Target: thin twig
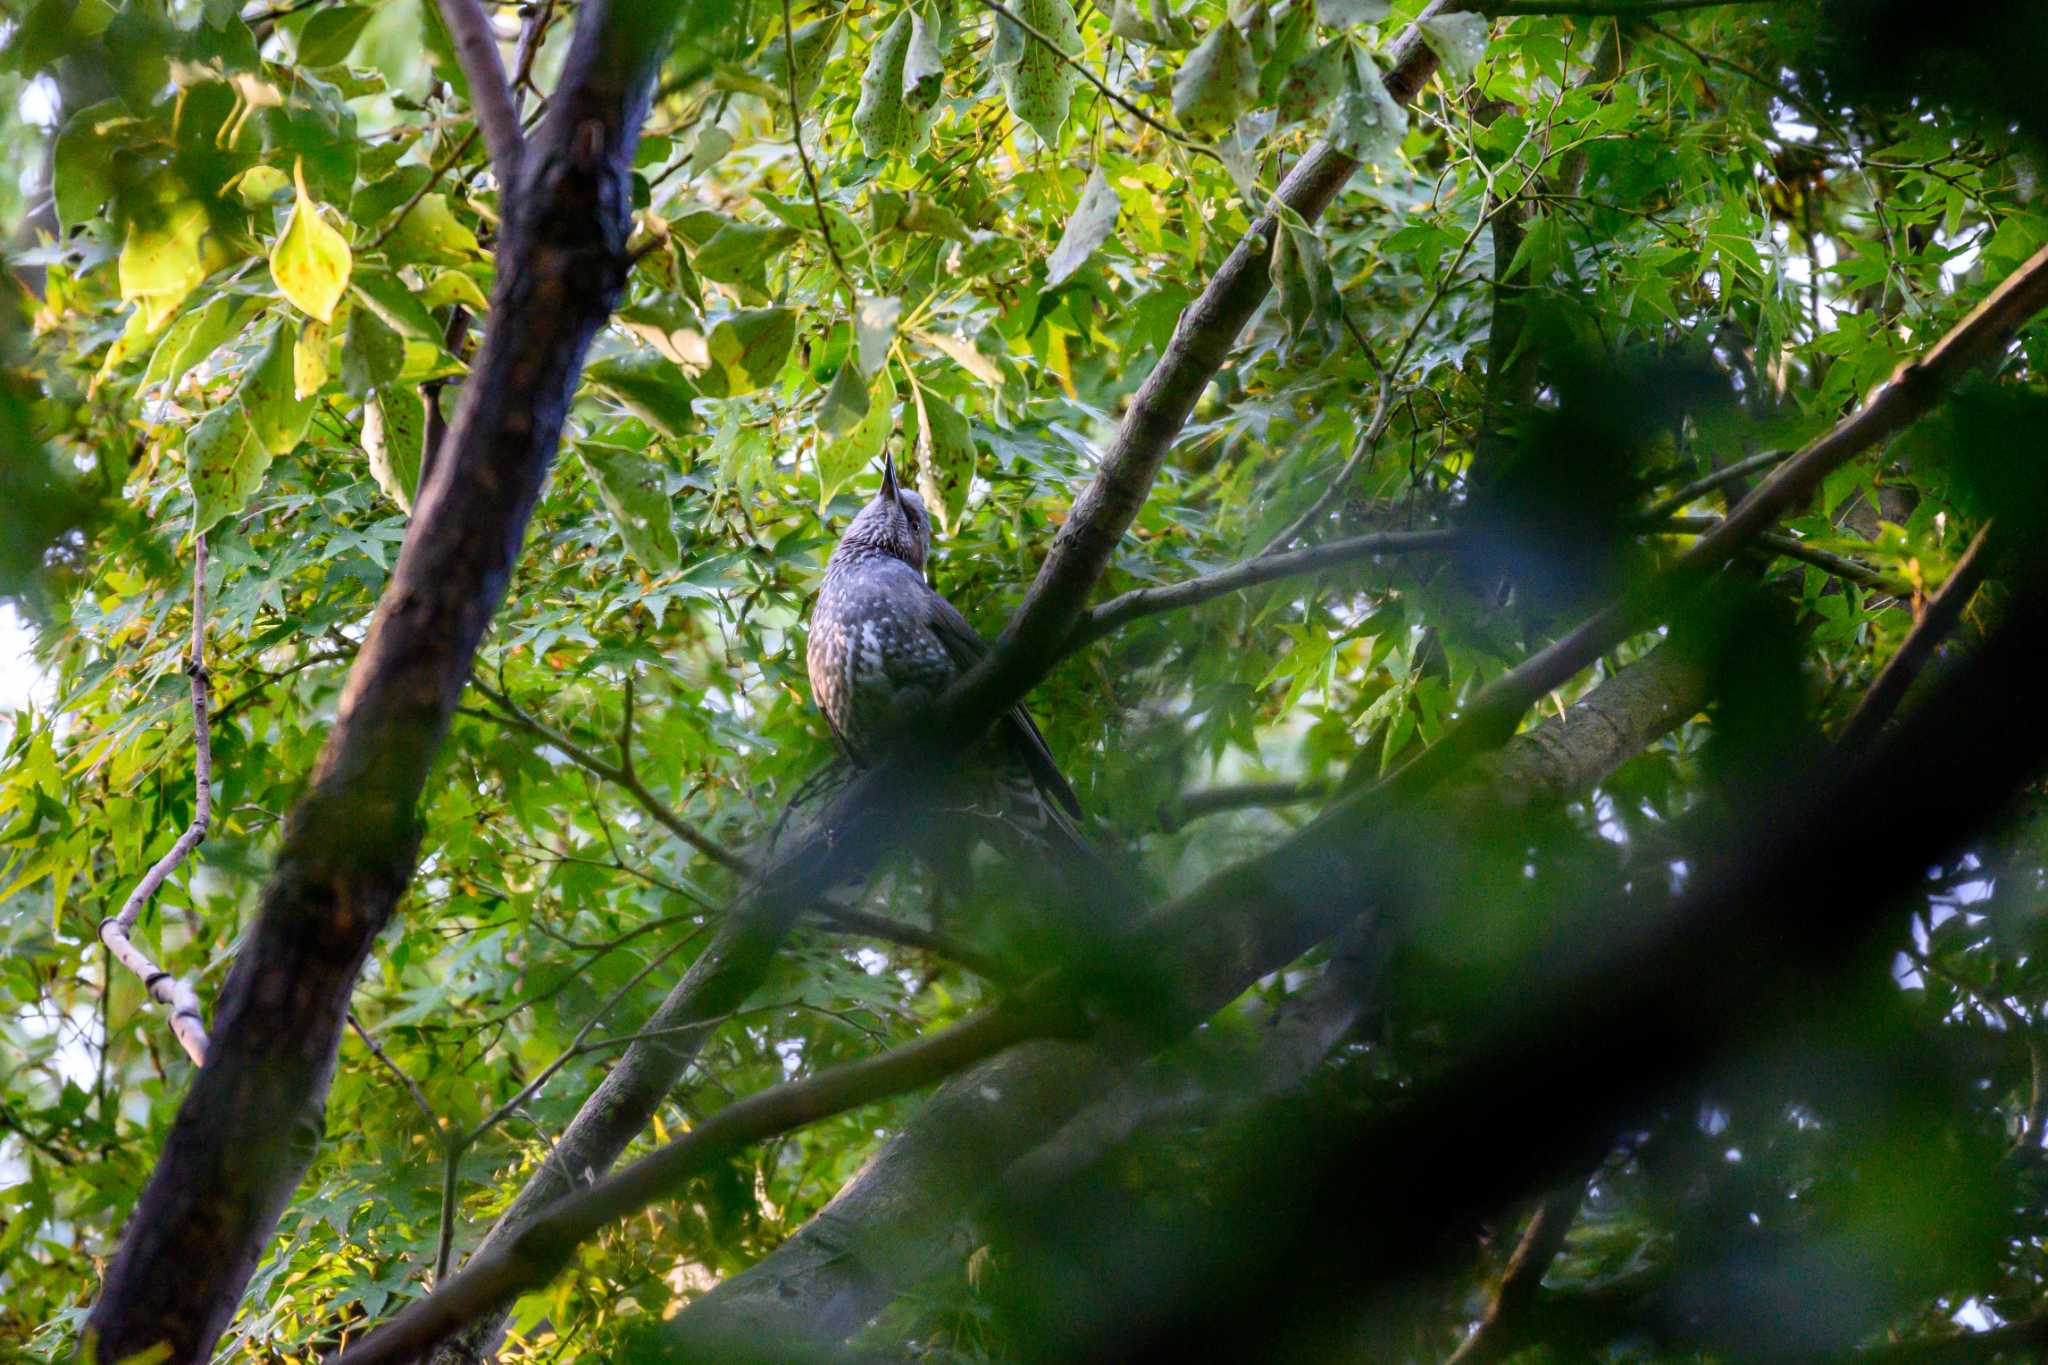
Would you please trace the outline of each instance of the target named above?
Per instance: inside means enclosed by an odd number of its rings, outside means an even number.
[[[192,620],[189,652],[185,670],[190,680],[194,728],[196,797],[192,820],[173,845],[142,877],[117,914],[101,922],[98,936],[113,957],[142,979],[151,998],[171,1009],[170,1028],[195,1065],[203,1066],[209,1041],[195,988],[157,966],[133,941],[132,932],[140,913],[170,874],[206,839],[211,819],[211,755],[209,725],[209,679],[204,660],[206,608],[205,583],[207,552],[204,532],[194,535]]]
[[[856,909],[824,905],[816,910],[817,917],[828,927],[838,931],[922,950],[954,962],[991,981],[1002,983],[1015,978],[997,959],[967,944],[937,931],[925,929],[882,915]]]
[[[818,219],[820,232],[835,273],[848,293],[850,307],[855,305],[858,292],[834,241],[816,175],[804,142],[802,130],[803,115],[795,64],[795,47],[790,0],[782,0],[784,64],[787,96],[792,123],[792,136],[804,176]]]
[[[347,1014],[347,1022],[375,1059],[383,1066],[404,1086],[427,1121],[430,1129],[438,1135],[443,1129],[442,1122],[418,1084],[392,1060],[371,1034],[367,1031],[353,1011]]]
[[[1791,457],[1792,451],[1767,451],[1730,464],[1683,486],[1648,509],[1643,516],[1644,522],[1657,522],[1679,511],[1704,494],[1759,470],[1775,467]]]
[[[497,713],[483,713],[496,722],[524,729],[560,751],[574,763],[623,788],[650,816],[700,852],[732,870],[751,876],[753,865],[694,828],[657,797],[634,772],[603,760],[530,714],[481,679],[473,678],[471,684],[498,708]]]
[[[1282,550],[1325,513],[1328,509],[1349,487],[1356,473],[1373,454],[1390,421],[1397,404],[1392,401],[1390,368],[1380,371],[1379,395],[1373,419],[1361,432],[1346,462],[1307,508],[1270,539],[1260,552],[1260,557],[1269,557]]]
[[[1994,556],[1985,551],[1993,523],[1985,524],[1933,597],[1929,600],[1899,650],[1888,661],[1843,728],[1838,744],[1849,753],[1866,748],[1888,721],[1939,645],[1954,631],[1966,606],[1989,572]]]
[[[539,9],[530,11],[523,26],[515,59],[515,71],[510,83],[515,117],[523,117],[525,96],[528,90],[533,89],[532,70],[536,58],[554,16],[556,0],[545,0]]]
[[[1175,583],[1126,592],[1085,612],[1078,623],[1066,648],[1069,652],[1137,618],[1199,604],[1239,590],[1372,557],[1443,551],[1455,545],[1459,532],[1446,530],[1373,533],[1278,554],[1263,554],[1211,573]]]
[[[1017,14],[1000,0],[977,0],[986,8],[1010,22],[1053,54],[1118,106],[1174,143],[1194,152],[1222,161],[1221,154],[1208,144],[1189,138],[1150,115],[1118,93],[1075,56],[1066,52],[1048,35]]]
[[[497,38],[479,0],[436,0],[453,42],[456,56],[469,88],[470,104],[502,186],[512,185],[524,150],[524,138],[500,53]]]
[[[380,247],[406,219],[410,213],[461,158],[478,136],[478,126],[472,125],[448,156],[432,170],[428,178],[405,202],[386,226],[372,239],[364,250],[373,251]]]
[[[1587,1189],[1584,1181],[1576,1181],[1546,1197],[1537,1208],[1510,1257],[1479,1324],[1447,1359],[1445,1365],[1478,1365],[1498,1359],[1514,1345],[1513,1338],[1522,1316],[1535,1299],[1545,1274],[1561,1252],[1571,1225],[1576,1219]]]
[[[1909,585],[1859,561],[1827,551],[1782,533],[1766,531],[1755,535],[1754,544],[1772,554],[1809,564],[1846,581],[1904,598],[1913,595]],[[1724,519],[1710,516],[1670,517],[1653,530],[1692,535],[1708,535],[1718,531]]]

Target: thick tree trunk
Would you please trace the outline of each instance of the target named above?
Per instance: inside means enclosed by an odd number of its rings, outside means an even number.
[[[133,1213],[88,1325],[92,1349],[109,1362],[167,1346],[172,1363],[206,1361],[315,1146],[340,1032],[357,971],[412,876],[419,837],[415,808],[484,632],[499,602],[553,456],[590,339],[608,315],[623,281],[632,155],[674,6],[585,1],[556,100],[526,157],[520,183],[508,186],[490,323],[432,483],[424,489],[402,552],[351,673],[309,792],[293,813],[256,922],[216,1005],[213,1048],[180,1109],[151,1182]]]

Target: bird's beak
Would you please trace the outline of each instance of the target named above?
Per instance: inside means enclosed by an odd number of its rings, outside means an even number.
[[[879,496],[894,502],[898,497],[898,485],[892,453],[885,450],[884,459],[885,459],[884,472]]]

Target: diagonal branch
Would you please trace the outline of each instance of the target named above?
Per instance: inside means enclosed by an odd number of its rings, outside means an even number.
[[[1944,640],[1953,632],[1970,600],[1988,575],[1995,556],[1986,550],[1993,524],[1985,524],[1926,607],[1898,651],[1889,660],[1846,723],[1838,742],[1848,753],[1867,748],[1895,712],[1906,693]]]
[[[471,108],[502,187],[513,186],[524,150],[524,139],[497,40],[480,0],[436,0],[469,90]]]
[[[1372,533],[1289,552],[1263,555],[1180,582],[1126,592],[1083,613],[1064,652],[1076,650],[1137,618],[1201,604],[1215,598],[1277,580],[1309,574],[1366,559],[1452,549],[1459,533],[1447,530]]]
[[[204,533],[194,535],[191,637],[185,672],[190,678],[195,752],[195,805],[190,823],[171,848],[144,874],[117,914],[102,921],[97,936],[116,960],[143,980],[150,997],[171,1010],[170,1029],[197,1067],[205,1064],[208,1040],[198,995],[190,984],[159,968],[133,940],[132,933],[141,912],[168,877],[205,840],[211,823],[211,749],[208,714],[210,677],[204,659],[207,547]]]
[[[1671,603],[1697,588],[1786,514],[1809,500],[1829,473],[1908,427],[1932,410],[1966,374],[2003,354],[2017,334],[2048,306],[2048,247],[2022,265],[1928,351],[1903,363],[1864,403],[1782,465],[1660,577],[1622,603],[1603,610],[1484,689],[1445,734],[1395,774],[1394,780],[1407,791],[1427,788],[1474,754],[1503,742],[1529,707],[1637,631],[1653,623]]]
[[[1446,1365],[1487,1365],[1515,1348],[1514,1336],[1540,1290],[1542,1280],[1563,1249],[1566,1237],[1586,1197],[1585,1181],[1576,1180],[1545,1197],[1537,1207],[1509,1259],[1478,1325],[1446,1360]]]
[[[334,1365],[392,1365],[409,1360],[518,1293],[545,1284],[593,1232],[674,1193],[718,1161],[748,1145],[876,1101],[929,1085],[1044,1029],[1046,1020],[1030,1009],[991,1009],[905,1046],[751,1095],[717,1112],[682,1137],[584,1191],[564,1198],[515,1236],[479,1250],[457,1275],[340,1354]]]

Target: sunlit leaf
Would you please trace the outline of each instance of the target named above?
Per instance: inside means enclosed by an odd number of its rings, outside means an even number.
[[[1081,268],[1113,231],[1121,205],[1119,197],[1098,166],[1091,171],[1079,202],[1047,264],[1046,287],[1050,289],[1062,284]]]
[[[254,434],[239,403],[232,401],[207,413],[186,435],[185,458],[187,476],[195,504],[194,531],[204,533],[225,517],[239,513],[262,484],[272,458],[270,452]]]
[[[594,478],[602,500],[632,557],[651,572],[664,572],[676,569],[681,563],[681,550],[671,511],[665,472],[660,464],[636,452],[589,441],[577,449]]]
[[[1230,128],[1241,111],[1257,96],[1258,65],[1236,26],[1226,20],[1215,25],[1204,39],[1183,61],[1173,80],[1173,110],[1178,121],[1191,132],[1201,136],[1214,136]]]
[[[287,298],[309,316],[328,324],[349,283],[352,261],[349,245],[340,232],[327,223],[306,190],[302,162],[294,171],[295,200],[291,218],[270,254],[271,275]]]
[[[959,523],[969,499],[977,459],[967,420],[955,407],[922,385],[912,386],[918,419],[917,488],[949,535]]]
[[[848,433],[832,439],[820,439],[817,445],[818,508],[822,511],[834,494],[878,457],[895,429],[895,411],[896,390],[891,372],[886,367],[877,378],[867,412]]]

